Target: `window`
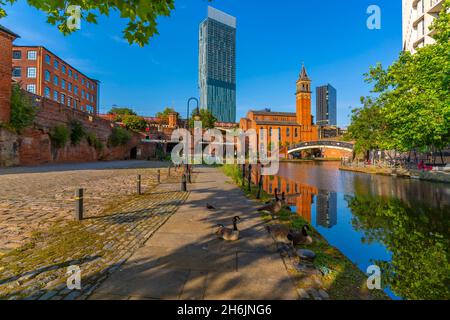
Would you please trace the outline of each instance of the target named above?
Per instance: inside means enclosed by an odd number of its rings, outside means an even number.
[[[85,82],[84,78],[81,79],[82,85],[86,84],[85,83]]]
[[[68,85],[68,91],[70,91],[71,93],[72,89],[72,83],[69,82],[67,85]]]
[[[94,103],[94,95],[91,94],[91,102]]]
[[[66,81],[63,79],[61,79],[61,87],[62,89],[66,89]]]
[[[59,95],[57,91],[55,89],[54,94],[54,100],[56,101],[60,100],[58,98]]]
[[[27,77],[30,78],[36,78],[36,67],[28,67],[27,70]]]
[[[65,75],[66,71],[66,67],[67,66],[63,65],[61,67],[62,74],[63,72]]]
[[[86,92],[86,99],[89,100],[90,100],[89,94],[90,93]]]
[[[286,131],[286,136],[289,137],[290,137],[290,128],[287,128]]]
[[[67,97],[67,106],[69,106],[70,108],[71,104],[71,97]]]
[[[74,79],[77,80],[78,80],[78,74],[76,73],[74,73]]]
[[[54,83],[54,85],[58,85],[59,80],[58,76],[54,75],[53,81]]]
[[[93,113],[94,112],[94,108],[92,106],[88,105],[86,105],[86,111],[90,113]]]
[[[298,136],[298,128],[295,128],[294,135],[297,139]]]
[[[74,94],[78,94],[78,87],[76,86],[74,86]]]
[[[51,59],[49,55],[47,53],[45,56],[45,61],[48,65],[49,64],[51,63]]]
[[[30,92],[34,94],[36,93],[36,85],[34,84],[28,84],[27,87],[26,86],[28,92]]]
[[[83,88],[81,91],[81,97],[84,98],[85,94],[85,92]]]
[[[90,88],[90,83],[88,80],[86,83],[87,88],[91,89]]]
[[[21,51],[19,51],[15,50],[14,52],[13,50],[13,59],[17,60],[21,59],[22,53],[21,55]]]
[[[36,60],[37,58],[37,51],[33,51],[35,50],[31,51],[28,51],[27,54],[27,59],[30,60]]]
[[[12,76],[15,77],[21,77],[21,68],[19,67],[14,67],[13,70]]]
[[[44,75],[45,81],[51,81],[50,78],[51,76],[49,71],[47,70],[46,69]]]
[[[63,104],[65,103],[65,95],[61,93],[60,97],[60,101],[62,105]]]
[[[74,108],[77,108],[78,104],[77,100],[73,100],[74,104]]]
[[[59,67],[59,63],[55,58],[54,63],[55,70],[56,69],[60,68]]]
[[[68,72],[69,77],[72,77],[73,74],[71,69],[69,69]]]
[[[45,87],[44,94],[44,95],[46,98],[50,98],[50,89],[49,87]]]

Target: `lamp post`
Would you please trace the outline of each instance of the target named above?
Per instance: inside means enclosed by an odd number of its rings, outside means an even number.
[[[199,109],[199,101],[197,98],[193,97],[192,97],[188,99],[187,106],[187,119],[186,124],[185,126],[188,131],[190,128],[189,119],[190,121],[190,105],[191,101],[195,101],[197,110]],[[189,174],[188,180],[190,180],[190,176],[189,163],[188,158],[189,160],[188,152],[186,149],[186,155],[185,172],[188,176]]]

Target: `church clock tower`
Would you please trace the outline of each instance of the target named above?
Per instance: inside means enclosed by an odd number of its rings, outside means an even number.
[[[304,65],[303,64],[301,72],[297,81],[296,90],[296,107],[297,123],[306,127],[312,126],[311,105],[311,81],[308,76]]]

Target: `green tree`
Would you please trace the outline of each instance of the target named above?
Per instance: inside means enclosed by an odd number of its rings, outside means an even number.
[[[114,147],[127,144],[131,139],[132,138],[132,134],[130,132],[123,128],[119,127],[114,127],[110,136],[108,140],[108,145]]]
[[[21,89],[19,84],[15,84],[12,86],[11,105],[11,116],[9,126],[10,127],[19,133],[24,129],[30,126],[33,122],[36,116],[37,112],[29,95],[25,91]]]
[[[433,25],[435,32],[436,43],[418,49],[416,53],[403,52],[397,61],[385,70],[380,64],[370,69],[366,76],[366,82],[373,84],[373,92],[378,95],[369,103],[370,107],[361,114],[357,112],[354,119],[352,133],[360,146],[369,141],[374,146],[381,146],[386,149],[405,151],[415,149],[426,151],[433,147],[440,149],[450,145],[450,39],[449,24],[450,0],[446,0],[443,9]],[[375,134],[372,139],[366,139],[373,128],[378,129],[381,123],[382,134]],[[368,125],[361,125],[364,119],[375,123]],[[355,130],[359,128],[366,131],[359,134]],[[370,120],[370,115],[375,115],[374,120]]]
[[[123,37],[131,44],[135,43],[141,46],[148,44],[150,38],[155,35],[159,34],[157,28],[157,18],[161,16],[170,16],[171,11],[175,9],[175,0],[148,0],[144,1],[138,0],[111,0],[107,1],[103,0],[64,1],[58,0],[27,0],[29,5],[43,12],[47,15],[47,22],[58,27],[61,32],[66,35],[74,31],[69,29],[66,23],[71,14],[65,12],[69,5],[76,5],[80,6],[81,12],[81,20],[90,23],[96,24],[99,15],[109,16],[110,12],[119,12],[121,18],[126,19],[127,24],[123,32]],[[13,4],[18,0],[0,0],[0,18],[6,16],[5,8],[7,4]]]
[[[190,127],[193,128],[194,126],[195,117],[199,115],[199,121],[202,122],[202,127],[205,129],[210,129],[214,128],[217,121],[217,120],[214,116],[209,110],[205,109],[200,109],[197,115],[197,109],[194,109],[192,113],[189,123],[190,123]]]
[[[85,137],[86,133],[84,128],[81,122],[76,120],[74,120],[70,122],[70,128],[71,132],[70,133],[70,137],[72,145],[78,145],[82,140]]]
[[[54,127],[53,127],[49,134],[52,145],[56,148],[63,148],[67,143],[69,139],[70,135],[70,133],[67,127],[63,125],[58,125]]]
[[[127,116],[123,116],[122,122],[128,130],[139,132],[143,131],[147,127],[147,123],[145,119],[142,117],[137,116],[133,115],[125,115]]]
[[[121,116],[128,115],[137,115],[132,109],[125,107],[112,107],[108,114],[113,115],[123,115]]]

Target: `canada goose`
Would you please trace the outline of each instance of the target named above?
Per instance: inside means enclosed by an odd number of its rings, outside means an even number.
[[[301,231],[291,232],[287,235],[287,237],[292,243],[294,247],[300,244],[311,244],[313,241],[312,237],[308,234],[309,229],[310,231],[310,227],[308,225],[304,225]]]
[[[285,243],[289,243],[291,242],[288,238],[289,233],[290,235],[291,230],[285,225],[270,225],[266,227],[267,231],[272,235],[276,242]]]
[[[275,188],[274,193],[274,198],[275,199],[271,200],[265,202],[266,206],[268,204],[270,204],[277,201],[278,199],[278,190],[279,189]]]
[[[216,208],[208,203],[207,202],[206,207],[208,210],[216,210]]]
[[[216,235],[221,238],[227,241],[236,241],[239,239],[239,235],[240,233],[237,227],[238,220],[239,222],[241,218],[237,216],[233,218],[233,227],[232,229],[224,227],[223,225],[218,225],[218,228],[216,232]]]
[[[275,201],[257,209],[259,212],[264,211],[266,211],[270,213],[271,214],[276,214],[281,211],[282,207],[282,202],[278,197],[277,193],[277,189],[275,189]]]

